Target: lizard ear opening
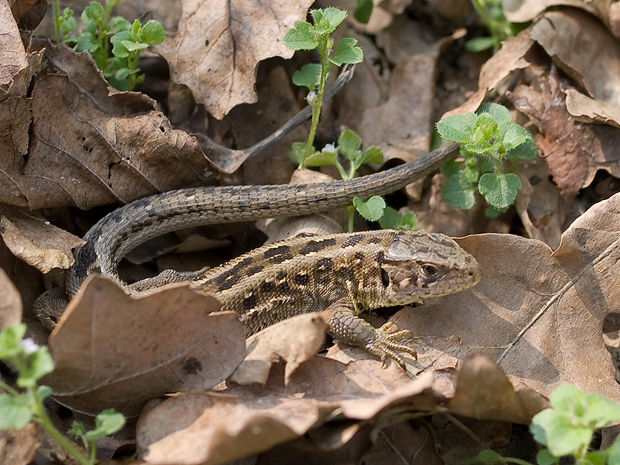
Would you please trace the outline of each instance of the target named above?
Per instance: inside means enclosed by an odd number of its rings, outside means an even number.
[[[381,268],[381,276],[382,286],[383,284],[384,288],[388,288],[390,284],[390,281],[388,273],[384,268]]]

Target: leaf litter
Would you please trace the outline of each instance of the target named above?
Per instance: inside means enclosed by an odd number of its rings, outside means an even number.
[[[528,423],[554,387],[567,381],[620,402],[616,380],[618,325],[612,324],[616,315],[618,213],[616,139],[620,123],[617,102],[617,8],[598,2],[521,1],[504,2],[508,20],[535,20],[483,64],[472,93],[454,92],[462,105],[449,113],[467,113],[497,91],[513,103],[518,121],[530,126],[543,158],[518,170],[525,187],[515,209],[531,239],[509,234],[514,216],[485,220],[480,211],[452,212],[439,198],[442,175],[407,191],[413,197],[403,208],[424,204],[419,216],[425,228],[460,235],[491,230],[505,234],[476,234],[458,241],[483,265],[483,281],[471,290],[401,311],[391,318],[399,328],[411,329],[420,358],[407,361],[407,371],[341,345],[330,347],[326,357],[316,355],[324,336],[320,317],[311,314],[273,327],[246,343],[242,328],[231,314],[217,314],[218,303],[176,284],[139,300],[126,297],[113,283],[94,278],[73,302],[49,341],[58,367],[46,382],[53,386],[56,400],[87,421],[105,406],[114,406],[138,423],[136,437],[140,457],[148,463],[220,463],[258,453],[263,457],[334,457],[334,450],[351,461],[394,458],[394,449],[412,463],[458,463],[485,445],[499,447],[510,441],[510,423]],[[286,182],[288,167],[259,173],[277,155],[283,168],[289,143],[304,137],[295,133],[256,158],[262,142],[304,106],[303,95],[287,87],[287,67],[267,57],[292,55],[277,38],[307,13],[308,3],[274,5],[274,10],[257,12],[242,1],[206,7],[184,0],[177,31],[155,50],[167,60],[173,80],[191,91],[186,109],[172,124],[163,105],[144,94],[119,92],[109,87],[88,55],[20,34],[19,25],[38,23],[37,4],[0,8],[0,23],[6,31],[0,49],[0,128],[2,148],[2,235],[8,249],[42,271],[69,267],[78,239],[46,224],[28,210],[74,206],[84,209],[123,202],[176,187],[223,182]],[[351,21],[345,35],[358,37],[369,58],[326,111],[321,140],[334,141],[330,126],[346,124],[363,134],[364,143],[383,146],[389,160],[410,160],[427,151],[433,125],[449,107],[438,111],[434,69],[466,74],[464,60],[443,63],[443,52],[463,34],[432,16],[440,34],[404,13],[405,3],[383,4],[367,29]],[[0,253],[7,299],[0,318],[4,325],[21,317],[30,322],[30,305],[40,286],[32,284],[32,270],[13,260],[4,245]],[[88,220],[54,212],[66,228],[81,234]],[[287,225],[268,232],[275,237],[296,232]],[[283,337],[304,330],[309,336],[286,342]],[[152,397],[164,401],[142,413],[141,409]],[[262,127],[243,120],[249,110]],[[30,332],[40,340],[38,327],[32,322]],[[599,56],[599,66],[592,66],[591,56]],[[359,33],[375,33],[376,42]]]

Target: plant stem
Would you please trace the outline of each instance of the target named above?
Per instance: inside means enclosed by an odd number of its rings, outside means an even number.
[[[320,116],[325,89],[325,85],[328,73],[331,68],[331,64],[328,59],[329,54],[331,50],[331,39],[327,36],[318,47],[318,51],[321,57],[321,70],[319,80],[318,92],[315,103],[312,105],[313,109],[311,126],[308,137],[304,159],[307,159],[311,154]],[[305,167],[302,162],[301,168]]]
[[[64,437],[64,435],[58,431],[47,414],[41,400],[38,396],[35,388],[31,387],[27,389],[29,395],[34,402],[36,407],[35,420],[43,426],[48,431],[67,453],[68,453],[81,465],[92,465],[95,460],[89,461]]]
[[[59,0],[54,0],[54,21],[56,33],[56,40],[59,45],[62,41],[60,29],[59,7]]]
[[[353,232],[354,228],[354,215],[356,208],[353,204],[348,207],[348,232]]]

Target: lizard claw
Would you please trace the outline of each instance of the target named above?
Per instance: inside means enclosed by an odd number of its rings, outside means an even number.
[[[392,331],[394,324],[389,322],[374,331],[374,338],[366,343],[364,349],[368,352],[378,356],[383,363],[389,357],[399,364],[405,370],[405,362],[398,352],[402,352],[407,353],[417,360],[417,352],[413,347],[397,342],[398,339],[408,338],[412,337],[412,333],[408,330]]]

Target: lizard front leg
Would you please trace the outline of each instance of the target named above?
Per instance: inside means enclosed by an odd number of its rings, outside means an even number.
[[[362,348],[368,352],[377,356],[383,361],[388,357],[394,360],[404,369],[406,364],[398,352],[408,353],[417,360],[417,352],[412,347],[395,341],[401,339],[411,337],[412,333],[408,330],[392,332],[393,324],[389,322],[379,328],[375,328],[370,324],[357,316],[351,303],[345,300],[339,300],[328,307],[323,313],[330,326],[330,333],[334,339],[356,347]]]

